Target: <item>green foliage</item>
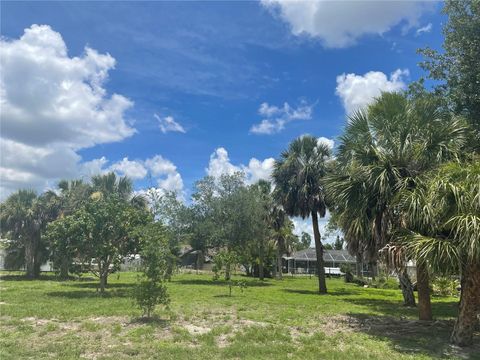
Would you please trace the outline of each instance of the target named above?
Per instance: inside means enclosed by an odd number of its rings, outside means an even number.
[[[310,234],[306,233],[307,232],[302,232],[301,237],[301,248],[297,250],[305,249],[309,248],[311,245],[311,239],[312,241]]]
[[[135,229],[134,234],[139,240],[141,249],[140,254],[142,262],[142,275],[138,277],[138,282],[134,289],[133,296],[138,307],[143,311],[143,315],[150,318],[157,305],[168,305],[170,300],[165,283],[165,281],[171,278],[175,262],[175,258],[171,251],[166,229],[161,222],[152,222]]]
[[[238,265],[240,261],[240,257],[236,253],[232,251],[221,251],[214,257],[214,263],[213,270],[214,274],[213,279],[218,281],[223,274],[224,274],[226,283],[229,289],[229,296],[232,296],[232,291],[233,287],[237,287],[242,291],[247,287],[247,283],[245,281],[237,280],[233,280],[231,272],[235,269]]]
[[[456,289],[459,287],[460,283],[458,280],[448,276],[438,276],[433,279],[432,284],[432,289],[434,294],[438,296],[445,297],[459,296],[459,291]]]
[[[466,116],[477,133],[476,144],[473,145],[479,150],[480,128],[480,74],[478,61],[480,52],[480,2],[476,0],[446,0],[443,12],[449,17],[443,28],[444,40],[442,53],[427,47],[418,51],[427,59],[419,65],[428,72],[428,78],[441,82],[434,87],[437,94],[448,102],[448,106],[458,114]]]
[[[154,282],[149,279],[141,280],[135,287],[134,291],[133,296],[137,305],[143,312],[143,316],[150,318],[153,313],[155,309],[159,304],[168,305],[170,301],[166,286],[163,282]]]

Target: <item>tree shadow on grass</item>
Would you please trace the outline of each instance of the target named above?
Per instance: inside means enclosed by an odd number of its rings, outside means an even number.
[[[81,283],[69,283],[68,286],[79,288],[84,288],[97,289],[99,286],[98,279],[97,282]],[[135,286],[137,284],[133,283],[108,283],[106,287],[107,291],[109,289],[114,289],[131,288]]]
[[[201,285],[222,286],[228,286],[228,282],[224,280],[219,280],[213,281],[215,280],[195,279],[183,279],[179,280],[172,280],[172,283],[175,283],[187,285]],[[257,281],[254,280],[250,281],[247,280],[246,283],[247,288],[250,287],[264,287],[271,286],[271,284],[267,282]]]
[[[48,281],[65,282],[69,281],[82,282],[94,281],[97,279],[90,277],[83,277],[69,276],[68,278],[64,279],[53,273],[45,273],[41,274],[36,278],[32,278],[28,277],[23,273],[14,274],[8,273],[10,274],[0,274],[0,280],[7,281]]]
[[[52,297],[55,297],[71,299],[94,298],[124,298],[133,296],[131,290],[123,288],[121,289],[116,289],[108,290],[108,288],[103,294],[99,291],[91,290],[78,290],[56,291],[49,292],[45,295]]]
[[[326,294],[320,294],[318,290],[309,290],[295,289],[291,289],[286,288],[281,290],[285,292],[292,293],[306,295],[334,295],[338,296],[339,295],[341,296],[356,295],[360,293],[358,290],[352,289],[340,289],[328,291],[328,293]]]
[[[461,348],[454,346],[449,343],[449,338],[455,321],[451,320],[423,321],[399,319],[388,316],[374,316],[365,314],[349,313],[349,326],[356,331],[362,332],[390,343],[396,351],[412,355],[417,354],[427,355],[437,358],[447,358],[458,357],[466,359],[479,359],[480,349],[480,333],[475,334],[474,346],[467,348]]]
[[[400,318],[404,318],[408,317],[415,318],[418,316],[418,309],[415,307],[404,307],[402,300],[374,299],[370,298],[346,298],[343,300],[356,305],[367,307],[374,312],[389,316]],[[444,302],[432,302],[432,310],[434,318],[453,318],[457,316],[458,306],[458,301],[446,301]]]

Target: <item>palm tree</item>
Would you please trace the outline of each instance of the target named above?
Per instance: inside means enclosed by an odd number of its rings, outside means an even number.
[[[323,256],[323,250],[317,217],[324,217],[327,209],[323,180],[327,172],[327,162],[331,155],[330,148],[312,136],[306,135],[294,140],[275,163],[272,177],[275,183],[274,197],[283,207],[286,213],[291,216],[299,216],[305,219],[311,216],[317,257],[317,271],[319,283],[319,293],[327,293]]]
[[[405,95],[397,93],[385,93],[365,110],[358,111],[351,116],[344,132],[340,139],[337,173],[330,177],[327,185],[329,196],[336,201],[335,211],[340,220],[347,244],[361,238],[361,245],[371,257],[376,258],[379,250],[390,244],[394,244],[396,230],[405,227],[405,214],[400,212],[396,204],[396,198],[402,189],[415,189],[418,176],[446,161],[457,158],[465,142],[466,128],[462,120],[452,118],[449,114],[440,111],[437,102],[430,98],[408,99]],[[431,319],[431,314],[427,267],[420,262],[417,271],[420,319]],[[404,298],[411,302],[413,298],[413,293],[406,278],[399,276],[400,283],[404,285]]]
[[[114,172],[111,172],[106,174],[93,176],[91,180],[93,193],[92,196],[107,196],[114,195],[119,197],[119,198],[129,202],[136,207],[140,208],[144,208],[148,205],[146,199],[141,195],[135,194],[133,190],[133,183],[131,179],[126,176],[122,177],[118,177]]]
[[[8,197],[5,202],[1,204],[0,210],[1,226],[2,232],[6,232],[6,236],[10,237],[16,243],[12,244],[18,249],[23,249],[27,277],[34,278],[38,277],[40,272],[40,267],[45,258],[45,246],[42,242],[42,233],[47,223],[57,216],[57,209],[50,193],[46,193],[39,197],[33,190],[19,190]]]
[[[407,231],[403,236],[404,246],[409,253],[423,263],[429,263],[436,271],[445,272],[450,271],[461,274],[461,295],[458,315],[451,338],[452,342],[457,345],[464,346],[472,344],[474,330],[480,314],[480,162],[478,158],[471,163],[460,164],[454,163],[446,165],[425,177],[413,192],[403,194],[401,203],[414,230]]]

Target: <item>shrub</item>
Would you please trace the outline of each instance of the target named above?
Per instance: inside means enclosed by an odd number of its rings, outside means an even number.
[[[158,304],[168,305],[169,301],[169,296],[167,292],[166,286],[162,283],[153,282],[147,278],[146,280],[140,281],[136,286],[134,290],[134,298],[139,308],[143,311],[143,315],[149,318],[155,309]]]
[[[459,281],[446,276],[440,276],[435,278],[432,284],[433,293],[438,296],[444,296],[442,297],[451,296],[458,296],[458,292],[457,288],[459,285]]]
[[[136,230],[136,235],[140,238],[142,249],[140,253],[142,261],[142,270],[143,274],[139,276],[138,282],[133,293],[133,297],[137,305],[143,312],[143,316],[150,317],[158,304],[168,305],[169,299],[165,282],[166,280],[170,279],[172,272],[172,255],[170,250],[167,236],[162,224],[157,222],[149,224]]]

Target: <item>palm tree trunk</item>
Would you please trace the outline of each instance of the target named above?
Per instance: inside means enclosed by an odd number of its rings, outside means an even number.
[[[480,313],[480,264],[469,263],[465,267],[462,275],[461,288],[461,295],[459,307],[459,313],[455,323],[453,332],[451,336],[451,342],[460,346],[467,346],[473,344],[473,333],[478,320],[478,316]]]
[[[26,276],[29,278],[35,278],[37,273],[36,268],[36,264],[35,259],[37,250],[37,246],[35,236],[34,234],[30,239],[28,239],[25,245],[25,258]]]
[[[363,262],[362,255],[360,252],[356,254],[356,276],[359,278],[363,278]]]
[[[398,277],[404,300],[404,306],[408,306],[415,307],[415,298],[411,281],[406,270],[404,270],[398,274]]]
[[[281,251],[280,246],[277,246],[277,269],[276,278],[279,280],[281,280],[283,275],[282,274],[282,262]]]
[[[432,311],[430,298],[429,277],[428,270],[424,262],[417,262],[416,266],[417,278],[418,307],[419,311],[419,320],[432,320]]]
[[[325,273],[323,255],[323,244],[322,246],[318,222],[318,215],[316,211],[312,211],[311,215],[312,217],[312,222],[315,244],[317,261],[316,262],[317,270],[319,285],[319,293],[323,294],[327,293],[327,290],[325,278]]]

